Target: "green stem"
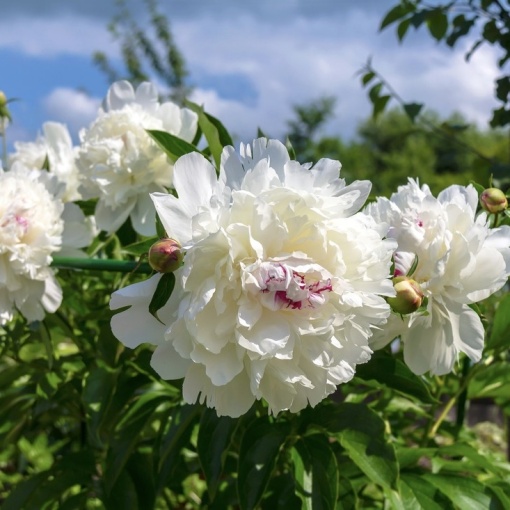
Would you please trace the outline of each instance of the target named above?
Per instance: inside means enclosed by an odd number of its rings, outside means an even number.
[[[456,427],[456,435],[457,437],[464,423],[466,411],[468,390],[467,385],[464,389],[460,394],[457,402]],[[463,361],[462,374],[462,382],[467,378],[471,365],[471,360],[466,356]]]
[[[459,389],[447,403],[439,416],[430,429],[427,435],[428,439],[432,439],[436,434],[443,421],[444,421],[450,411],[453,407],[462,397],[463,393],[467,390],[469,383],[475,374],[478,372],[479,368],[485,365],[482,363],[476,365],[469,370],[469,365],[468,370],[465,376],[461,381]]]
[[[70,257],[54,257],[51,266],[59,268],[74,269],[81,269],[97,271],[105,271],[127,273],[136,272],[144,274],[151,274],[154,270],[146,263],[142,263],[134,261],[123,261],[108,259],[73,258]]]

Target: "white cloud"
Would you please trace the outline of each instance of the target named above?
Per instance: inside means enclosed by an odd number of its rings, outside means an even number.
[[[252,139],[258,126],[271,136],[281,137],[286,129],[286,121],[292,117],[292,105],[305,103],[322,95],[337,96],[336,118],[328,124],[327,133],[350,137],[354,135],[358,123],[370,114],[370,103],[355,74],[371,54],[375,66],[406,100],[421,102],[445,116],[456,110],[464,113],[468,119],[483,124],[490,116],[490,109],[494,106],[493,83],[497,70],[493,48],[481,48],[469,64],[464,62],[464,47],[451,51],[435,44],[428,35],[411,33],[403,45],[398,44],[392,29],[378,35],[378,27],[383,14],[392,3],[387,0],[353,3],[340,10],[339,3],[318,1],[312,12],[307,10],[308,4],[300,0],[282,2],[276,10],[273,0],[265,0],[253,7],[225,1],[218,3],[218,9],[196,6],[196,16],[173,16],[168,6],[174,35],[191,71],[191,76],[241,74],[251,83],[255,98],[244,104],[239,100],[223,98],[218,90],[207,89],[199,83],[193,99],[202,104],[243,141]],[[75,13],[47,18],[16,18],[0,21],[0,48],[7,47],[38,57],[57,56],[63,54],[90,56],[93,51],[99,49],[114,57],[119,54],[105,26],[105,20],[81,17]],[[45,113],[68,123],[72,131],[86,124],[94,117],[99,102],[71,89],[56,88],[44,101]]]
[[[81,128],[86,127],[96,118],[101,99],[91,97],[81,91],[67,88],[55,88],[48,96],[43,99],[43,107],[50,119],[67,124],[71,133],[76,134]]]
[[[100,49],[112,56],[118,56],[118,51],[111,45],[111,37],[107,30],[105,21],[71,15],[47,18],[43,17],[38,18],[23,17],[8,19],[3,18],[0,22],[0,48],[7,48],[27,55],[47,58],[65,54],[77,55],[90,57],[94,51]]]

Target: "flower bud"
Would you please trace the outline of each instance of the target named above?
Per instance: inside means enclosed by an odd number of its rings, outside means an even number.
[[[404,276],[400,276],[392,279],[396,293],[396,297],[388,298],[387,300],[393,311],[403,315],[415,312],[420,308],[423,302],[424,296],[423,292],[419,284],[414,280]]]
[[[162,238],[151,246],[148,257],[150,266],[156,271],[162,273],[168,273],[173,272],[181,266],[183,261],[184,256],[181,250],[181,245],[176,240],[168,238]]]
[[[480,201],[483,209],[491,213],[498,213],[504,211],[508,206],[508,202],[504,192],[497,188],[488,188],[483,191],[480,197]]]
[[[0,120],[6,118],[6,119],[11,120],[11,116],[9,111],[7,107],[8,101],[6,97],[4,92],[0,90]]]

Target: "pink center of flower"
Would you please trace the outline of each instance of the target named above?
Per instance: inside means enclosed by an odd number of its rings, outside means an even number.
[[[1,228],[5,229],[11,232],[19,237],[25,235],[28,230],[29,226],[29,222],[27,218],[18,214],[8,214],[5,220],[1,223]]]
[[[258,281],[263,303],[270,309],[277,310],[285,308],[294,309],[311,309],[321,305],[325,302],[326,298],[324,292],[332,292],[332,286],[331,279],[319,280],[312,277],[316,275],[316,271],[313,275],[299,272],[281,263],[264,262],[259,268],[257,276]]]

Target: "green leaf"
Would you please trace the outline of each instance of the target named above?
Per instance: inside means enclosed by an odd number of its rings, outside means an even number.
[[[145,130],[157,144],[167,155],[174,163],[179,157],[192,152],[200,152],[197,148],[188,142],[171,134],[170,133],[158,130]]]
[[[450,475],[443,475],[423,474],[422,478],[438,489],[442,493],[457,507],[472,510],[486,510],[489,508],[497,508],[497,499],[493,494],[489,494],[489,490],[481,483],[474,479],[466,477]]]
[[[122,249],[123,252],[137,256],[140,256],[148,252],[151,247],[154,243],[160,239],[158,236],[155,236],[150,238],[143,241],[137,242],[124,247]]]
[[[402,18],[414,10],[414,7],[410,4],[403,3],[399,3],[399,4],[395,6],[386,13],[380,25],[379,30],[381,31],[389,25]]]
[[[437,489],[423,478],[421,475],[402,473],[400,484],[400,490],[405,507],[410,510],[444,510],[445,506],[438,503],[436,500]]]
[[[476,375],[470,382],[468,389],[468,395],[470,399],[477,398],[503,398],[507,400],[510,393],[510,363],[504,361],[500,361],[492,364],[476,374]]]
[[[294,446],[291,452],[295,468],[295,478],[299,486],[298,494],[301,498],[306,509],[321,510],[335,510],[339,491],[339,485],[338,480],[339,476],[337,462],[334,454],[325,435],[314,434],[300,439]]]
[[[362,78],[362,82],[363,86],[365,86],[371,81],[375,78],[376,74],[374,73],[376,72],[370,71],[366,73],[365,73]]]
[[[430,34],[438,41],[442,39],[445,35],[447,31],[448,27],[448,18],[443,9],[442,8],[438,8],[430,11],[427,17],[427,24]]]
[[[239,463],[237,485],[240,505],[242,510],[251,510],[256,508],[264,493],[273,471],[281,449],[289,431],[288,423],[269,423],[266,417],[261,417],[251,423],[243,435],[241,442],[239,454]]]
[[[412,19],[408,18],[399,23],[398,27],[397,28],[397,36],[399,40],[400,44],[402,42],[411,24],[411,20]]]
[[[158,238],[162,238],[167,237],[167,234],[165,229],[158,214],[157,213],[155,218],[156,226],[156,230],[157,236]]]
[[[214,126],[217,130],[222,147],[229,146],[233,146],[234,144],[231,136],[225,126],[222,124],[220,120],[206,112],[204,112],[207,118]]]
[[[297,157],[293,146],[289,138],[290,137],[287,137],[285,143],[285,145],[289,154],[290,159],[292,160],[296,160]]]
[[[498,28],[496,21],[493,19],[485,23],[482,33],[483,38],[488,42],[492,44],[498,41],[501,36],[501,34]]]
[[[46,153],[45,158],[41,167],[41,170],[50,171],[50,164],[48,154],[47,155]]]
[[[48,472],[42,472],[18,483],[9,494],[2,504],[2,510],[19,510],[26,507],[27,502],[29,501],[33,494],[48,478]]]
[[[401,361],[384,351],[377,351],[373,354],[369,363],[358,365],[356,369],[356,376],[366,380],[373,379],[399,392],[416,398],[423,402],[430,403],[436,403],[423,379],[415,374]]]
[[[385,96],[379,96],[373,103],[373,117],[375,118],[381,113],[384,111],[388,102],[391,98],[391,96],[387,95],[383,95]]]
[[[485,189],[486,188],[482,185],[472,180],[469,180],[470,184],[475,188],[479,196]]]
[[[156,290],[150,302],[149,307],[149,312],[160,322],[164,324],[158,317],[157,313],[161,308],[165,306],[173,291],[175,284],[175,277],[173,273],[164,273],[161,277],[157,285]]]
[[[416,118],[420,113],[423,107],[423,104],[415,103],[408,103],[403,105],[404,110],[407,115],[414,124]]]
[[[151,391],[142,395],[124,416],[117,426],[117,437],[112,443],[107,453],[104,477],[107,493],[110,493],[114,487],[125,465],[137,444],[140,440],[141,433],[150,420],[159,405],[168,401],[168,393],[160,391]]]
[[[340,443],[354,463],[374,482],[386,489],[397,489],[398,474],[399,470],[394,447],[385,436],[385,423],[378,415],[364,404],[350,403],[343,403],[338,405],[328,404],[315,409],[309,414],[305,412],[303,414],[309,423],[313,423],[331,433],[337,433]]]
[[[169,414],[168,419],[169,427],[165,429],[160,441],[160,445],[155,448],[159,454],[159,458],[157,472],[157,492],[161,492],[170,484],[175,482],[176,474],[181,464],[181,453],[184,447],[188,446],[192,434],[199,416],[202,411],[202,406],[196,405],[180,405],[172,408]],[[177,486],[179,486],[179,480],[177,480]]]
[[[197,449],[201,465],[205,475],[210,499],[214,499],[222,474],[226,455],[234,433],[239,422],[229,417],[218,417],[214,409],[206,409],[203,414],[200,423],[197,444]]]
[[[217,169],[220,169],[221,154],[225,145],[233,145],[232,140],[228,132],[220,122],[220,121],[205,113],[203,107],[191,102],[187,101],[186,105],[198,115],[198,123],[207,141],[209,148]]]
[[[372,103],[375,105],[375,103],[379,97],[380,96],[380,92],[382,88],[383,84],[380,82],[372,86],[370,90],[369,91],[369,97]]]
[[[495,349],[504,347],[509,348],[510,346],[510,294],[506,294],[500,301],[493,319],[493,324],[489,339],[487,343],[487,348]]]

